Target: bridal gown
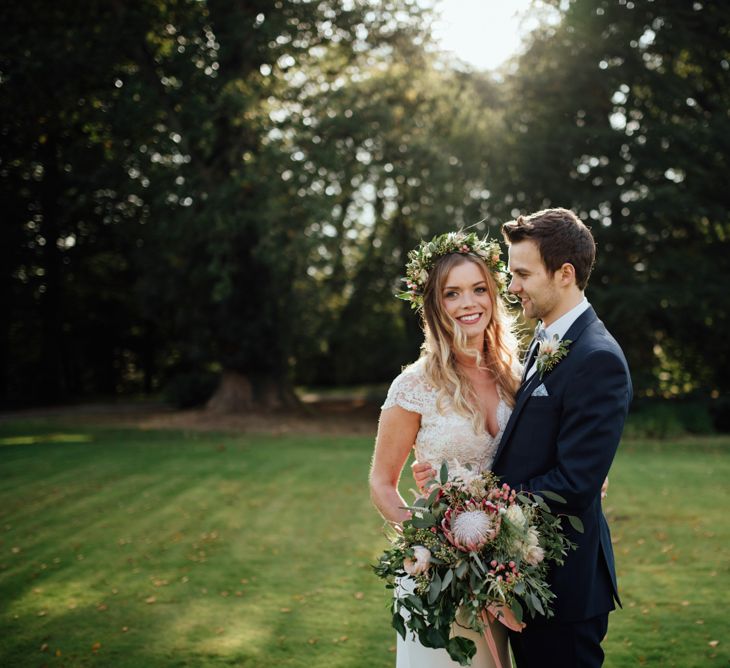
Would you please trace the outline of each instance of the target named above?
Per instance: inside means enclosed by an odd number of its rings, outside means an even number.
[[[497,409],[498,434],[491,436],[488,431],[479,434],[475,433],[471,420],[445,407],[442,414],[437,407],[437,390],[428,385],[424,377],[425,359],[421,358],[402,373],[393,381],[382,409],[397,405],[406,410],[420,414],[421,424],[415,443],[415,451],[418,461],[429,463],[438,471],[443,461],[451,462],[456,459],[460,465],[470,464],[472,470],[481,471],[489,469],[511,411],[508,405],[501,399]],[[460,665],[451,659],[444,649],[433,649],[422,646],[415,635],[407,630],[405,641],[397,634],[397,653],[396,668],[450,668]],[[495,664],[483,635],[455,624],[451,634],[467,637],[476,643],[477,652],[472,661],[473,668],[495,668]],[[503,668],[510,667],[507,630],[501,623],[491,625]],[[399,592],[408,591],[413,585],[412,580],[405,578],[400,581]]]

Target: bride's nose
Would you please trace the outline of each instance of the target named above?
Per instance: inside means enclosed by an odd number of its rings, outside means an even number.
[[[471,292],[466,291],[462,294],[460,307],[463,309],[468,309],[474,307],[476,303],[474,296]]]

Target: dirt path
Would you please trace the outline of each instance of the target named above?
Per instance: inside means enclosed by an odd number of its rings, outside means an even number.
[[[172,410],[161,405],[129,404],[92,404],[32,409],[0,413],[0,423],[19,420],[50,420],[66,424],[90,424],[106,426],[134,427],[142,429],[167,429],[234,432],[239,433],[262,433],[278,435],[291,434],[315,434],[375,436],[379,411],[377,404],[360,399],[308,401],[300,414],[282,413],[235,415],[220,415],[201,410]]]

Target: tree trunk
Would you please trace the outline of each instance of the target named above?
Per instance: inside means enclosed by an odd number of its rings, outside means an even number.
[[[258,412],[268,412],[282,410],[298,410],[302,406],[289,382],[269,376],[250,376],[233,370],[224,370],[218,387],[206,405],[206,410],[216,413],[224,414]]]

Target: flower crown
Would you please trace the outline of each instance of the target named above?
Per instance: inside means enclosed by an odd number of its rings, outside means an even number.
[[[412,308],[418,309],[422,306],[424,290],[430,273],[437,261],[443,256],[455,253],[466,255],[475,255],[484,261],[495,279],[499,291],[504,294],[508,284],[506,267],[500,256],[501,251],[497,240],[480,239],[475,232],[456,231],[436,236],[430,242],[422,241],[419,246],[408,253],[405,282],[408,289],[395,296],[411,303]]]

